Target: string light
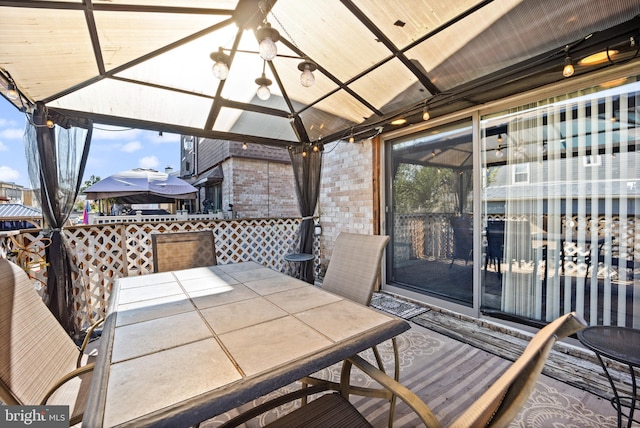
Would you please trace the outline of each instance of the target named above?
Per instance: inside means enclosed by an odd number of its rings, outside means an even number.
[[[17,100],[19,96],[17,89],[14,83],[13,82],[9,82],[7,88],[7,97],[11,100]]]
[[[423,109],[422,119],[425,121],[429,120],[430,118],[430,113],[428,108],[425,102],[425,105]]]
[[[262,27],[258,29],[256,34],[259,41],[259,51],[260,55],[264,60],[269,61],[273,60],[277,55],[277,47],[276,43],[280,37],[279,33],[276,29],[272,28],[270,23],[266,22]]]
[[[264,101],[268,100],[271,95],[269,87],[272,83],[271,79],[266,78],[265,71],[265,66],[266,62],[263,62],[263,71],[261,76],[254,81],[259,86],[256,92],[257,97]]]
[[[575,71],[571,57],[569,55],[569,48],[568,44],[565,48],[565,52],[566,54],[564,64],[563,73],[562,73],[565,78],[569,77],[573,75]]]
[[[212,69],[213,75],[220,80],[224,80],[228,77],[230,57],[224,53],[221,46],[218,51],[210,53],[210,57],[214,62]]]
[[[300,76],[300,81],[301,85],[305,87],[309,87],[313,86],[315,82],[315,78],[312,72],[317,69],[317,65],[313,62],[306,58],[305,60],[298,64],[298,69],[302,72]]]

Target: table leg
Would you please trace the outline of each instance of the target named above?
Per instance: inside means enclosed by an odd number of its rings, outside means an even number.
[[[633,422],[640,423],[640,421],[633,419],[637,401],[636,397],[637,395],[637,387],[635,373],[633,367],[629,365],[629,368],[632,381],[632,397],[621,397],[618,392],[614,382],[608,371],[606,366],[600,355],[597,352],[596,355],[612,388],[614,396],[611,400],[612,406],[617,410],[617,426],[621,428],[622,426],[623,407],[629,407],[629,414],[624,416],[628,417],[627,428],[631,428]],[[629,400],[629,405],[624,405],[622,400]]]

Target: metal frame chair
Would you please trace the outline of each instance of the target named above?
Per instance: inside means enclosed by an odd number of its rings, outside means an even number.
[[[213,231],[209,230],[201,230],[197,231],[164,233],[155,233],[151,234],[154,266],[154,272],[164,272],[190,268],[211,266],[217,264],[216,251]]]
[[[329,264],[322,283],[323,289],[366,306],[370,305],[373,293],[380,280],[381,262],[384,250],[391,237],[382,235],[370,235],[341,232],[336,239]],[[397,342],[395,337],[392,342],[394,353],[394,379],[399,381],[399,359]],[[384,371],[384,366],[377,347],[373,347],[372,350],[379,369]],[[315,385],[322,384],[323,380],[307,377],[302,380],[304,388],[308,384]],[[391,426],[395,404],[395,397],[392,395],[388,397],[391,403],[391,409],[389,421]],[[359,395],[374,396],[378,393],[373,390],[360,390]],[[333,384],[332,388],[337,390],[337,385]],[[303,403],[307,401],[304,397]]]
[[[517,416],[535,387],[549,353],[556,341],[571,335],[583,329],[587,324],[578,314],[571,312],[557,319],[540,330],[532,339],[521,355],[496,381],[489,389],[485,392],[450,425],[455,428],[482,427],[506,427]],[[357,355],[346,361],[343,367],[339,392],[327,394],[280,418],[268,427],[302,427],[343,426],[342,421],[348,417],[350,426],[372,427],[360,414],[347,399],[352,390],[348,383],[352,364],[356,366],[385,388],[389,395],[395,395],[404,401],[419,417],[427,427],[441,427],[440,422],[425,402],[410,390]],[[259,410],[252,411],[254,415],[274,407],[265,403]],[[317,393],[323,385],[318,385],[317,389],[308,388],[310,393]],[[285,402],[286,397],[279,397],[278,404]],[[234,426],[240,418],[232,421],[228,426]],[[324,384],[324,390],[333,389]],[[295,398],[296,391],[290,396]]]
[[[70,426],[80,422],[83,414],[94,363],[82,365],[85,347],[92,335],[93,329],[102,323],[100,321],[87,331],[82,347],[78,347],[46,306],[27,275],[20,267],[5,259],[0,259],[0,398],[5,405],[70,405]]]

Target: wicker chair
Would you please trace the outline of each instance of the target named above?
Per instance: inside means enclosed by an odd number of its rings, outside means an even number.
[[[454,421],[450,426],[457,428],[480,427],[506,427],[519,413],[533,390],[551,349],[557,340],[576,333],[586,326],[586,322],[578,315],[572,312],[557,319],[540,330],[532,339],[520,357],[498,378],[496,382]],[[326,394],[277,420],[268,427],[317,427],[330,426],[371,427],[367,420],[362,417],[348,400],[350,389],[348,382],[348,373],[354,364],[373,379],[404,401],[409,407],[413,409],[427,427],[441,427],[440,423],[428,406],[414,393],[360,357],[356,356],[346,361],[343,373],[340,393]],[[268,406],[264,405],[261,410],[266,411]],[[348,425],[342,424],[345,420],[349,420]],[[285,399],[280,398],[280,403]]]
[[[217,265],[216,251],[213,232],[210,230],[197,231],[151,234],[154,265],[154,272],[163,272],[184,269]]]
[[[382,255],[385,248],[390,239],[388,236],[356,234],[341,232],[336,239],[329,264],[322,282],[323,289],[339,295],[366,306],[370,304],[374,290],[379,279]]]
[[[70,426],[80,422],[83,414],[94,363],[90,363],[82,366],[84,349],[90,338],[93,330],[99,323],[89,329],[80,350],[43,302],[26,274],[21,268],[5,259],[0,259],[0,400],[7,405],[70,405]]]
[[[369,306],[375,289],[379,281],[382,255],[385,248],[390,239],[389,236],[358,234],[341,232],[335,242],[330,261],[322,283],[323,289],[346,298],[362,305]],[[397,343],[394,338],[392,341],[395,359],[394,376],[395,380],[399,380],[399,363]],[[384,370],[384,366],[377,348],[373,346],[372,350],[376,359],[379,369]],[[316,385],[323,382],[315,378],[307,377],[302,380],[304,387],[308,384]],[[395,397],[390,396],[392,410],[390,416],[390,425],[393,415],[393,409],[395,405]],[[373,395],[368,392],[364,392],[360,395]]]

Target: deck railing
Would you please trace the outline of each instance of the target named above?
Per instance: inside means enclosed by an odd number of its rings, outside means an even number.
[[[517,221],[529,224],[531,244],[513,238],[509,241],[529,251],[504,250],[502,260],[502,272],[508,272],[510,265],[517,264],[520,272],[525,272],[530,279],[532,288],[541,288],[541,292],[526,297],[533,307],[563,307],[554,310],[575,310],[583,314],[592,314],[588,321],[592,324],[615,324],[637,327],[640,322],[638,318],[638,290],[640,286],[640,219],[629,215],[623,221],[617,216],[582,217],[574,216],[560,218],[560,230],[576,239],[564,242],[564,260],[560,259],[560,251],[554,251],[549,260],[542,256],[543,249],[534,250],[532,243],[545,233],[543,228],[535,228],[535,224],[547,225],[546,218],[521,215],[516,218],[507,218],[503,215],[492,215],[487,217],[486,221]],[[454,250],[453,229],[451,225],[452,214],[423,214],[399,215],[395,218],[394,243],[394,265],[400,267],[414,260],[450,260]],[[587,251],[585,244],[595,234],[605,242],[600,248],[589,246]],[[555,302],[551,300],[556,292],[564,295],[563,301]],[[539,315],[528,314],[532,319]],[[483,256],[485,248],[480,246]],[[554,317],[552,312],[546,316]]]
[[[151,238],[152,233],[172,232],[209,229],[214,232],[218,264],[224,264],[252,260],[271,268],[284,272],[287,268],[284,261],[284,254],[297,251],[300,218],[261,218],[256,219],[216,220],[209,219],[180,221],[146,221],[111,223],[70,227],[64,229],[74,266],[77,270],[74,274],[74,316],[77,327],[83,328],[105,315],[114,281],[123,276],[150,274],[154,271]],[[18,263],[29,275],[46,301],[46,269],[45,248],[48,243],[46,232],[39,229],[33,229],[14,233],[0,233],[0,255]],[[316,241],[316,270],[318,270],[319,247]]]

